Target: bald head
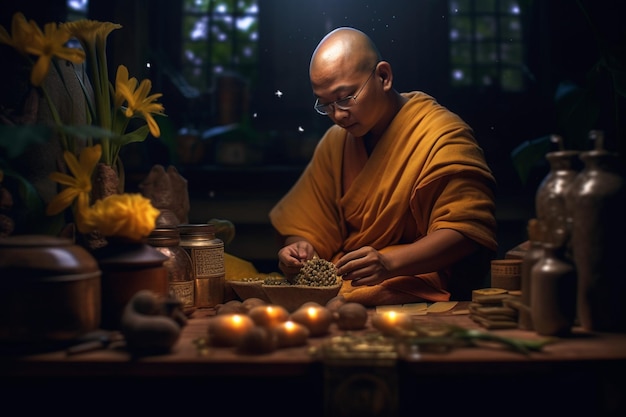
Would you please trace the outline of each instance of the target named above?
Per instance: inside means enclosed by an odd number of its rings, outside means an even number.
[[[366,72],[371,70],[375,64],[381,60],[380,54],[372,40],[364,33],[356,29],[347,27],[340,27],[327,34],[320,42],[313,53],[310,64],[310,74],[329,68],[344,68],[349,67],[354,70]]]

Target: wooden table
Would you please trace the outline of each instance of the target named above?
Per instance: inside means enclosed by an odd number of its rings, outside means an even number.
[[[121,346],[68,356],[63,349],[20,356],[6,355],[0,358],[1,398],[6,407],[13,403],[23,412],[58,412],[81,415],[137,412],[142,414],[193,413],[209,416],[245,415],[336,416],[400,416],[439,412],[446,415],[470,412],[474,415],[524,415],[539,413],[606,415],[626,415],[626,384],[622,375],[626,358],[626,334],[594,334],[575,329],[574,334],[544,347],[542,351],[525,355],[496,346],[456,347],[444,353],[421,351],[412,356],[401,355],[394,359],[365,359],[333,360],[316,357],[310,353],[334,336],[344,334],[333,327],[329,336],[309,339],[308,346],[282,349],[264,355],[239,355],[231,348],[211,348],[203,354],[197,347],[197,341],[205,337],[213,309],[195,311],[171,354],[134,358]],[[414,316],[416,322],[424,325],[451,324],[485,331],[466,315],[449,313]],[[524,339],[540,338],[536,333],[515,329],[492,331],[488,333]],[[368,329],[355,335],[372,332]]]

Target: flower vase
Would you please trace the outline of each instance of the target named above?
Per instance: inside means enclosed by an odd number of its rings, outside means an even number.
[[[96,167],[93,178],[93,183],[91,195],[92,201],[101,200],[111,195],[121,193],[123,189],[122,184],[123,171],[120,164],[117,168],[100,162]],[[80,244],[92,251],[103,247],[107,245],[107,239],[98,232],[96,231],[85,234],[79,236]]]
[[[160,296],[167,296],[169,291],[168,271],[164,265],[167,257],[152,246],[144,242],[140,242],[108,238],[108,244],[94,251],[94,256],[97,260],[102,271],[102,323],[101,327],[105,329],[119,329],[124,308],[134,295],[141,290],[149,290]]]

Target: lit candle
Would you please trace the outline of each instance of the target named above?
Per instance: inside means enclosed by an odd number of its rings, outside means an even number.
[[[254,322],[249,316],[241,314],[223,314],[221,315],[217,315],[211,318],[208,329],[210,343],[219,346],[234,346],[238,345],[243,336],[252,328],[254,327]]]
[[[310,331],[304,326],[291,320],[288,320],[274,327],[275,332],[277,336],[279,347],[287,347],[300,346],[306,344]]]
[[[392,336],[401,334],[404,330],[408,330],[411,326],[412,322],[411,317],[405,313],[401,313],[391,310],[393,311],[387,311],[375,314],[372,318],[372,326],[380,331],[383,335]]]
[[[314,337],[324,335],[328,332],[330,326],[333,321],[333,317],[330,310],[321,306],[304,306],[291,314],[291,319],[296,322],[303,325],[308,328],[310,335]]]
[[[276,305],[260,305],[252,308],[248,313],[249,316],[257,326],[273,327],[278,324],[286,321],[289,317],[288,311],[283,307]]]

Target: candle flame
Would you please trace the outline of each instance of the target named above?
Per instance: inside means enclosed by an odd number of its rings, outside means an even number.
[[[394,319],[398,316],[397,315],[396,311],[390,311],[386,313],[388,318],[393,320]]]

